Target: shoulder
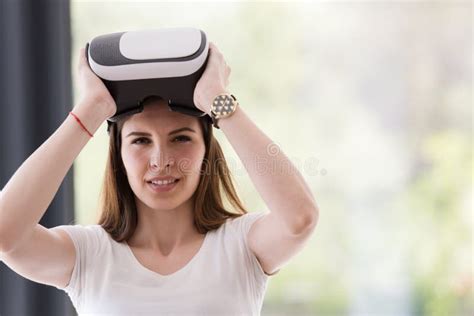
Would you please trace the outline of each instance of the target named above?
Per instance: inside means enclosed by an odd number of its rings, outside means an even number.
[[[254,222],[268,214],[268,212],[249,212],[247,213],[242,215],[238,217],[230,219],[228,219],[227,225],[231,227],[242,232],[248,232]]]
[[[75,224],[73,225],[63,225],[55,227],[55,229],[60,229],[65,231],[71,235],[92,236],[98,236],[102,235],[105,231],[100,225],[89,225]]]
[[[98,224],[90,225],[74,224],[76,225],[63,225],[55,227],[55,229],[59,229],[65,231],[70,237],[73,242],[76,249],[77,250],[82,253],[87,251],[88,252],[97,252],[107,240],[108,233]]]
[[[231,235],[236,236],[240,240],[247,244],[247,236],[253,224],[259,220],[259,219],[264,217],[268,212],[258,212],[249,212],[238,217],[229,219],[227,220],[225,225],[226,227],[225,229],[229,231]]]

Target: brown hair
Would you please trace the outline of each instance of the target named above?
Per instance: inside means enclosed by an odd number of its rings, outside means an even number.
[[[213,127],[205,117],[197,117],[200,124],[206,149],[201,171],[200,181],[194,195],[194,223],[198,231],[203,234],[211,230],[217,229],[229,218],[234,218],[244,215],[247,211],[240,200],[234,187],[231,174],[220,146],[217,140],[213,135]],[[109,151],[103,184],[100,196],[99,209],[100,213],[98,222],[111,236],[116,242],[128,241],[132,236],[136,228],[138,217],[134,194],[128,182],[121,156],[121,132],[126,118],[110,125]],[[230,212],[225,209],[221,195],[221,187],[230,203],[239,213]],[[154,101],[160,98],[147,98],[143,106]]]

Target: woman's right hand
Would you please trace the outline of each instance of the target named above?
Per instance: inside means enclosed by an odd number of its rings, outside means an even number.
[[[86,58],[85,48],[81,48],[79,53],[78,74],[79,84],[81,92],[81,96],[79,104],[82,106],[91,106],[95,107],[94,110],[99,110],[108,118],[112,116],[116,113],[117,109],[115,101],[102,81],[91,69]]]

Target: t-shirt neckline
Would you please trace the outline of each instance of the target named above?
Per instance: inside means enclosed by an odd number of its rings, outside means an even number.
[[[127,252],[136,266],[141,270],[145,272],[153,277],[160,279],[166,279],[175,277],[180,274],[188,270],[201,255],[206,245],[208,237],[210,232],[208,231],[205,235],[204,239],[197,253],[187,262],[185,266],[174,272],[170,274],[164,275],[157,272],[151,270],[146,267],[139,261],[126,241],[124,241],[125,248],[127,249]]]

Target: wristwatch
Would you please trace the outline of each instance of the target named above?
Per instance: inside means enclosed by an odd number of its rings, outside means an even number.
[[[218,121],[222,118],[226,118],[232,115],[236,110],[239,104],[237,100],[233,94],[224,93],[216,96],[213,101],[211,107],[211,117],[213,122],[213,126],[218,129],[220,129],[218,125]]]

